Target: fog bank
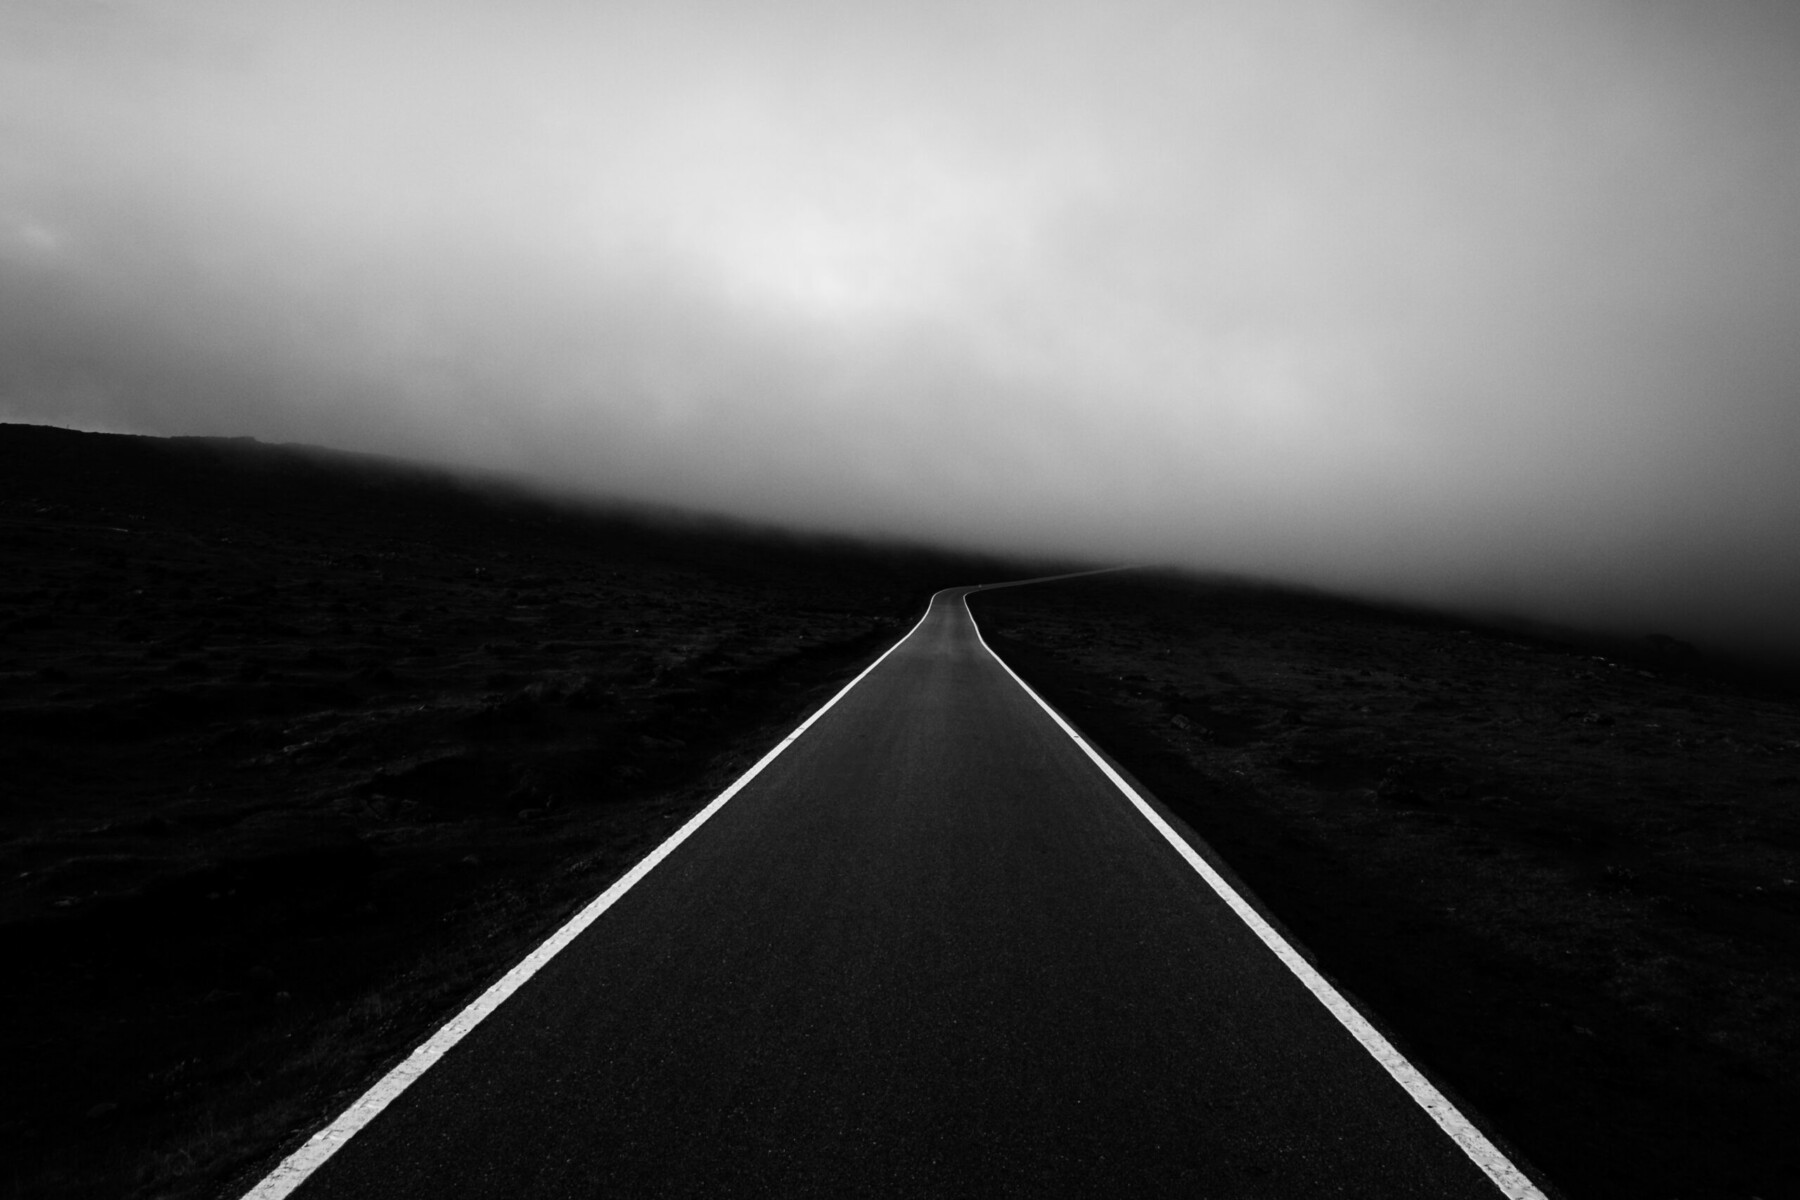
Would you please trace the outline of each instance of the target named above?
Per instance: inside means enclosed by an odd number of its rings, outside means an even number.
[[[13,0],[0,4],[0,418],[145,433],[249,435],[480,464],[576,489],[851,532],[890,533],[995,549],[1160,560],[1745,647],[1800,651],[1800,49],[1800,10],[1774,3],[1410,3],[658,4]]]

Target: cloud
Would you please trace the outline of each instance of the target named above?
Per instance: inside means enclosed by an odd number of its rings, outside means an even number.
[[[1191,4],[765,5],[14,3],[0,18],[0,415],[148,431],[241,433],[437,456],[532,472],[550,483],[840,528],[1248,569],[1385,594],[1800,648],[1800,570],[1786,546],[1800,503],[1787,451],[1800,444],[1800,261],[1784,249],[1800,219],[1800,34],[1785,8],[1752,4]]]

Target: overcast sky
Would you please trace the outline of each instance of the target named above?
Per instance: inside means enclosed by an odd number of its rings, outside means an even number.
[[[958,3],[609,3],[541,0],[0,0],[0,418],[130,432],[240,434],[483,464],[599,492],[849,530],[1263,572],[1331,586],[1728,642],[1800,645],[1800,5],[1713,0]]]

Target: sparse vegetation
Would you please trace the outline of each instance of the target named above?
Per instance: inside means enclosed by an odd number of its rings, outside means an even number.
[[[1603,648],[1248,586],[1126,575],[978,594],[972,606],[995,650],[1189,822],[1341,981],[1395,1031],[1404,1047],[1490,1117],[1572,1197],[1732,1197],[1790,1195],[1800,1183],[1792,1117],[1800,1107],[1800,782],[1800,690],[1751,680],[1658,642]]]
[[[564,506],[385,462],[234,442],[162,441],[3,425],[0,439],[0,951],[0,1049],[9,1073],[0,1095],[1,1189],[41,1196],[207,1196],[238,1182],[323,1120],[705,802],[920,613],[931,590],[985,569],[965,560]]]

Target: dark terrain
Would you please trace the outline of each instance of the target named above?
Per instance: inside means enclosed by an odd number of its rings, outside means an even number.
[[[1031,568],[564,504],[400,463],[243,441],[129,438],[0,425],[0,1056],[0,1188],[29,1196],[234,1195],[660,840],[909,627],[935,587],[1034,573]],[[1205,837],[1305,948],[1421,1062],[1574,1198],[1800,1196],[1794,1137],[1800,1044],[1800,700],[1791,684],[1732,671],[1668,638],[1601,647],[1254,587],[1131,573],[981,594],[972,604],[994,649]]]
[[[1407,1054],[1468,1101],[1572,1198],[1791,1197],[1800,1189],[1800,690],[1778,678],[1755,678],[1664,636],[1613,645],[1579,644],[1252,586],[1130,574],[982,593],[971,599],[988,641],[1019,673],[1197,830],[1338,982],[1377,1016]]]
[[[657,843],[914,622],[937,586],[1018,572],[986,562],[559,504],[402,463],[238,440],[136,438],[0,425],[0,962],[0,1061],[0,1190],[24,1196],[209,1196],[244,1186]]]

